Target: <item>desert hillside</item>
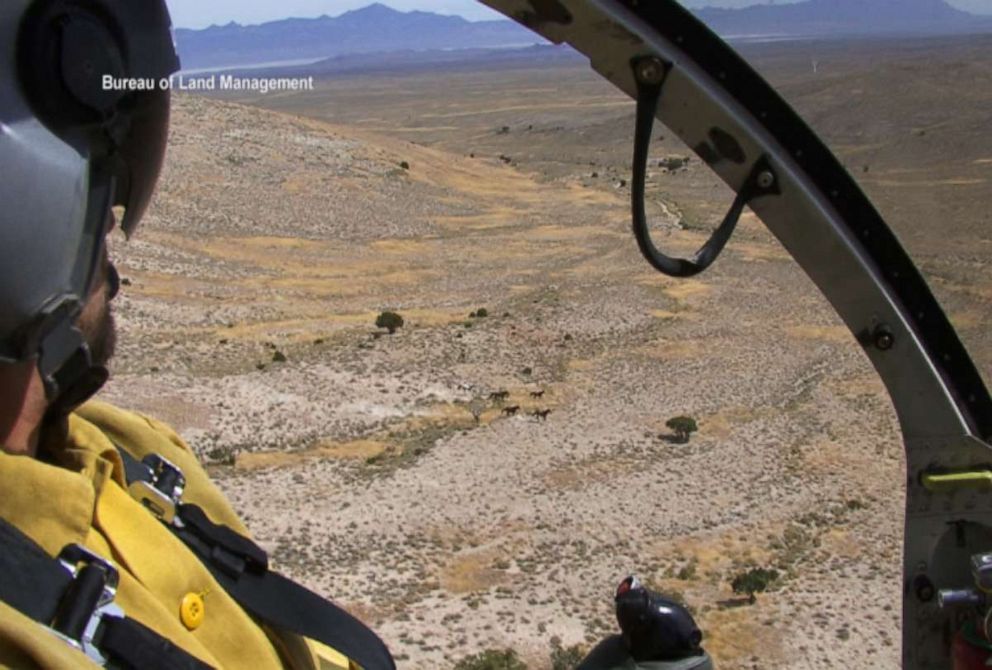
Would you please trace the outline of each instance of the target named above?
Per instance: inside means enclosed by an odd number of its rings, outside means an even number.
[[[341,124],[198,97],[176,96],[170,152],[156,204],[135,240],[113,248],[126,283],[117,308],[122,343],[106,398],[170,421],[195,448],[281,568],[375,624],[404,668],[445,668],[481,649],[515,648],[531,668],[549,668],[552,644],[587,646],[613,631],[612,589],[631,572],[693,607],[720,668],[897,667],[899,649],[902,449],[892,409],[865,356],[799,268],[751,215],[714,269],[696,280],[676,281],[652,273],[629,234],[617,122],[633,111],[627,101],[599,88],[572,105],[517,112],[513,123],[459,113],[457,102],[426,131],[421,108],[441,98],[399,91],[408,121],[347,119]],[[687,169],[655,173],[654,212],[666,245],[689,252],[704,239],[703,223],[723,206],[724,195],[692,160]],[[953,265],[929,256],[923,261],[948,277],[938,290],[979,349],[992,283],[968,283]],[[775,568],[781,576],[752,606],[731,591],[730,579],[749,567]],[[988,240],[969,227],[970,253],[977,278],[987,277]],[[553,130],[571,123],[617,135],[601,154],[590,154],[594,136]],[[697,418],[699,432],[680,444],[664,423],[681,413]],[[865,187],[883,197],[896,168],[880,158]],[[384,309],[401,313],[405,325],[390,336],[373,324]],[[540,72],[515,79],[518,90],[549,85]],[[988,180],[977,161],[966,178]],[[659,156],[685,150],[664,140]],[[555,159],[548,147],[562,147],[569,160]]]

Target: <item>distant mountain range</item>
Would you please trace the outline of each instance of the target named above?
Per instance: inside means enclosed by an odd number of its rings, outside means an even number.
[[[471,48],[525,46],[546,42],[541,37],[509,20],[470,22],[463,18],[419,11],[401,12],[378,3],[338,16],[307,19],[288,19],[258,25],[244,26],[235,23],[198,30],[180,29],[175,31],[177,45],[184,69],[193,69],[299,60],[314,60],[346,55],[413,50],[445,50]]]
[[[695,14],[721,35],[727,37],[761,35],[803,36],[912,34],[929,35],[992,31],[992,18],[978,16],[955,9],[942,0],[808,0],[792,4],[763,4],[735,10],[712,8],[696,10]]]
[[[198,30],[176,29],[176,41],[185,70],[324,59],[405,51],[411,58],[428,51],[474,50],[547,44],[541,37],[509,20],[471,22],[462,18],[419,11],[400,12],[378,3],[334,17],[325,16],[311,19],[288,19],[257,25],[243,26],[235,23]],[[693,12],[724,37],[787,36],[814,37],[832,35],[951,34],[969,32],[992,32],[992,19],[956,10],[941,0],[814,0],[782,5],[771,3],[739,9],[705,8]]]
[[[460,69],[479,71],[496,68],[531,67],[536,63],[548,65],[584,61],[585,57],[567,45],[536,44],[528,47],[514,48],[475,48],[420,51],[405,50],[379,53],[371,57],[361,54],[346,54],[306,64],[299,64],[291,67],[254,69],[264,76],[286,75],[291,72],[293,76],[325,76],[355,73],[431,70],[444,66],[447,70]]]

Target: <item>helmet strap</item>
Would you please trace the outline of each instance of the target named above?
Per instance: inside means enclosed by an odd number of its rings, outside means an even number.
[[[41,343],[38,367],[49,403],[49,413],[66,415],[96,393],[106,381],[109,375],[106,367],[93,365],[89,348],[80,330],[72,324],[69,319],[64,319],[45,336]]]

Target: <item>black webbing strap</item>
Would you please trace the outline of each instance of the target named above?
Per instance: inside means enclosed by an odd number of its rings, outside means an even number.
[[[633,66],[637,87],[635,139],[631,186],[633,231],[642,255],[655,269],[671,277],[690,277],[702,272],[710,266],[720,254],[734,231],[746,206],[757,197],[781,192],[767,156],[761,156],[755,163],[722,222],[713,232],[708,240],[691,259],[677,258],[669,256],[656,247],[652,239],[645,209],[646,179],[652,131],[664,84],[672,65],[652,57],[635,60]],[[744,162],[747,158],[743,154],[730,157],[736,162]]]
[[[271,570],[257,571],[248,568],[236,574],[230,568],[232,561],[223,550],[206,553],[199,542],[189,542],[188,546],[198,555],[224,589],[247,611],[262,621],[279,629],[290,631],[324,643],[358,663],[365,670],[394,670],[395,664],[386,646],[376,634],[347,612],[302,586]],[[183,539],[183,531],[178,531],[176,535]]]
[[[126,668],[137,670],[151,669],[172,670],[210,670],[210,666],[187,654],[167,639],[131,619],[106,619],[100,647],[111,660],[126,659]]]
[[[0,519],[0,600],[32,619],[47,625],[54,620],[60,601],[73,579],[57,560],[53,559],[37,544],[4,519]]]
[[[87,652],[80,636],[95,614],[96,597],[103,591],[104,582],[98,582],[99,567],[86,566],[74,577],[59,560],[51,557],[34,541],[4,519],[0,518],[0,600],[29,618],[58,633],[82,651]],[[129,670],[210,670],[209,666],[158,634],[132,619],[116,615],[100,617],[92,643],[113,667]],[[100,664],[100,659],[93,658],[95,663]]]
[[[269,569],[267,555],[258,545],[227,527],[213,523],[198,506],[176,502],[175,522],[165,524],[183,543],[195,553],[229,595],[254,617],[273,627],[301,635],[328,645],[358,664],[365,670],[395,670],[395,664],[387,647],[377,635],[356,618],[337,606],[302,586]],[[154,485],[156,474],[161,468],[138,461],[124,449],[117,447],[124,462],[129,485],[135,481],[144,481]]]

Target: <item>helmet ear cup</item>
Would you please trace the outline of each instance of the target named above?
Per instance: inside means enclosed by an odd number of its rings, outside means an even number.
[[[630,655],[637,662],[679,659],[699,654],[702,635],[691,615],[683,606],[647,589],[635,579],[628,578],[620,586],[615,597],[617,619]]]
[[[120,37],[120,30],[109,14],[96,3],[79,0],[50,0],[34,3],[24,17],[18,36],[17,52],[20,81],[37,116],[49,126],[59,130],[69,127],[104,125],[112,116],[124,93],[103,85],[105,75],[117,79],[127,77],[127,64]]]

